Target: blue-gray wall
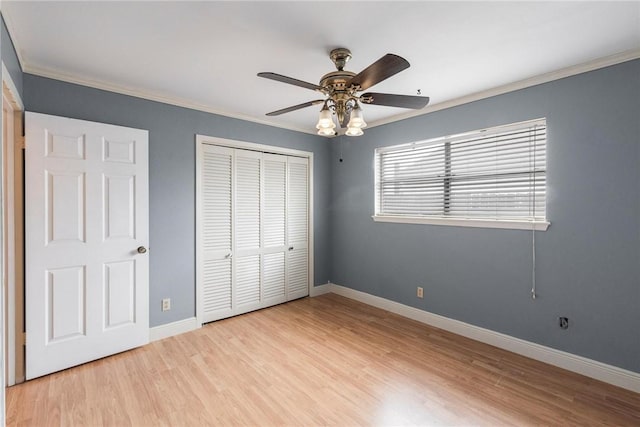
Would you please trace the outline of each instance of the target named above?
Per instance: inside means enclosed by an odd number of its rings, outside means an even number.
[[[332,282],[482,327],[631,370],[640,373],[640,60],[618,65],[367,130],[361,138],[342,137],[332,143],[331,176],[331,224]],[[537,258],[536,267],[538,299],[530,298],[532,259],[532,234],[528,231],[381,223],[372,222],[374,203],[374,148],[543,117],[547,117],[547,214],[551,224],[549,231],[536,233]],[[570,317],[569,330],[558,328],[558,316]],[[416,286],[424,286],[424,300],[416,299]]]
[[[27,74],[24,74],[24,99],[26,110],[30,111],[149,130],[150,236],[150,325],[155,326],[195,316],[195,135],[200,134],[310,151],[314,153],[314,227],[315,285],[329,281],[328,248],[329,165],[330,145],[324,138],[155,102]],[[172,310],[161,312],[161,299],[168,297],[172,299]]]

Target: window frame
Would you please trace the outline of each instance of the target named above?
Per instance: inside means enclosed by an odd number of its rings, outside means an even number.
[[[443,215],[409,215],[380,213],[380,183],[381,175],[379,158],[381,153],[418,146],[423,147],[433,144],[444,143],[444,149],[450,148],[450,143],[469,138],[475,135],[490,134],[497,134],[533,126],[539,123],[546,125],[546,118],[531,120],[466,132],[419,141],[376,148],[374,152],[374,213],[371,218],[376,222],[381,222],[436,225],[507,229],[546,231],[550,224],[547,215],[546,202],[543,220],[526,218],[521,219],[501,218],[454,217]],[[445,192],[443,198],[444,208],[443,212],[446,212],[447,198],[451,195]],[[443,179],[443,186],[447,185],[447,174]],[[546,160],[544,171],[546,177]],[[545,183],[545,199],[547,187]],[[547,145],[545,140],[545,154]]]

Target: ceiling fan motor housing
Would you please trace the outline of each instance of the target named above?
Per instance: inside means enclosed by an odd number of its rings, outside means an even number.
[[[357,88],[348,84],[356,74],[353,72],[343,70],[345,65],[352,57],[350,50],[345,48],[335,48],[330,53],[330,58],[334,63],[338,71],[331,72],[324,75],[321,79],[319,85],[324,88],[323,92],[327,95],[338,118],[339,122],[343,123],[349,112],[348,101],[356,96]]]
[[[324,88],[323,92],[327,95],[332,107],[337,116],[340,123],[343,123],[348,115],[349,111],[348,101],[355,98],[356,94],[356,88],[351,85],[347,86],[348,83],[355,74],[355,73],[348,71],[341,70],[339,71],[331,72],[323,76],[319,84]]]
[[[324,75],[320,81],[320,86],[328,89],[329,93],[337,91],[343,91],[348,89],[347,84],[354,75],[355,77],[355,73],[348,71],[335,71]]]
[[[330,58],[334,63],[336,67],[339,71],[342,71],[347,62],[351,59],[352,55],[349,49],[343,48],[335,48],[330,53]]]

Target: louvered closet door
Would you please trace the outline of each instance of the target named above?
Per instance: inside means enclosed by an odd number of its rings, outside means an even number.
[[[233,257],[234,269],[233,287],[234,295],[234,315],[260,308],[261,292],[261,181],[261,173],[262,153],[252,151],[235,149],[234,154],[235,167],[234,172],[234,217],[234,253]]]
[[[264,196],[263,223],[264,232],[263,237],[263,300],[265,304],[270,305],[286,302],[286,254],[287,250],[286,241],[286,199],[287,189],[286,185],[287,163],[287,157],[281,155],[263,154]]]
[[[203,145],[203,151],[201,169],[201,235],[202,255],[201,275],[202,291],[201,300],[204,323],[232,315],[232,190],[233,149],[208,145]]]
[[[199,177],[200,193],[199,247],[203,257],[199,267],[199,309],[204,323],[270,306],[308,295],[309,284],[308,243],[309,166],[308,159],[202,144],[202,160]]]
[[[309,185],[308,158],[288,157],[287,235],[288,244],[287,259],[287,301],[306,296],[309,292],[308,247],[308,227]]]

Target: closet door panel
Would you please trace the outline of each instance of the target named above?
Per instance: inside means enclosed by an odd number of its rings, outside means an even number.
[[[309,183],[308,158],[288,157],[287,225],[288,242],[287,271],[287,301],[308,295],[309,284],[308,265],[308,227]]]
[[[286,173],[287,157],[279,155],[265,154],[264,159],[264,248],[277,248],[284,250],[286,243]]]
[[[306,247],[308,239],[308,170],[307,159],[292,157],[288,158],[288,207],[287,216],[288,222],[287,226],[289,247],[292,244],[300,244]]]
[[[264,182],[263,186],[264,194],[263,226],[264,230],[263,249],[263,298],[266,304],[276,304],[286,301],[286,208],[287,184],[286,180],[287,166],[287,157],[281,155],[263,154]]]
[[[288,300],[294,299],[306,296],[308,295],[308,282],[309,278],[308,263],[308,255],[307,248],[298,248],[290,252],[288,260],[287,272],[289,288],[288,289]]]
[[[241,308],[250,305],[257,305],[260,301],[260,255],[251,255],[235,259],[235,279],[234,286],[236,307],[238,308],[238,311],[246,311]]]
[[[261,197],[262,153],[235,149],[234,154],[235,167],[234,172],[235,182],[234,195],[234,276],[233,280],[234,302],[234,314],[247,311],[258,305],[261,299]]]
[[[277,252],[263,255],[264,262],[263,279],[263,292],[264,300],[275,304],[285,301],[285,282],[286,278],[285,269],[285,252]]]
[[[261,194],[260,190],[261,170],[261,153],[241,150],[235,150],[235,189],[234,193],[235,197],[235,240],[234,242],[236,251],[244,251],[259,250],[261,246],[260,238],[261,212]]]
[[[228,148],[204,145],[201,168],[201,240],[203,258],[201,267],[202,301],[204,323],[230,315],[232,308],[231,262],[232,256],[232,168],[233,150]]]
[[[205,260],[203,267],[203,280],[205,284],[203,298],[203,302],[205,313],[215,313],[220,311],[225,312],[232,309],[231,301],[232,295],[231,277],[232,277],[231,263],[230,259],[213,260]]]

